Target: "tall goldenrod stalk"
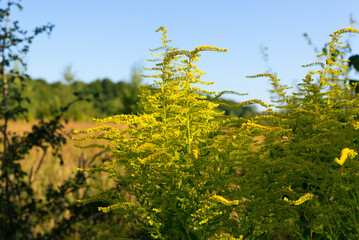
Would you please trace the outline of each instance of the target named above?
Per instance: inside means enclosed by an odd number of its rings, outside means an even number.
[[[114,155],[114,160],[106,162],[104,167],[93,169],[82,169],[89,172],[106,171],[120,183],[127,186],[123,189],[136,198],[136,202],[130,202],[120,197],[116,199],[107,199],[110,206],[104,206],[99,210],[122,212],[128,221],[134,220],[145,228],[154,238],[165,239],[178,239],[179,237],[205,239],[213,236],[219,229],[227,231],[226,223],[233,221],[232,210],[238,205],[223,204],[223,198],[230,203],[237,190],[233,190],[233,170],[237,160],[233,159],[234,150],[226,151],[228,145],[234,144],[242,147],[236,147],[236,151],[241,150],[249,152],[248,142],[252,141],[250,136],[242,133],[243,137],[234,138],[220,131],[226,128],[230,119],[225,117],[223,112],[217,110],[219,103],[207,101],[205,94],[215,94],[191,85],[196,84],[202,84],[209,85],[214,83],[201,80],[203,73],[198,70],[194,63],[198,61],[199,53],[206,51],[224,52],[228,50],[210,46],[196,47],[193,51],[179,50],[169,47],[165,28],[161,27],[157,31],[163,31],[163,47],[150,51],[165,50],[160,54],[152,54],[157,57],[162,57],[154,67],[146,69],[161,72],[146,77],[155,78],[153,86],[141,86],[140,105],[144,110],[144,114],[134,115],[118,115],[103,119],[94,119],[98,122],[113,122],[117,124],[129,124],[128,128],[123,131],[107,126],[74,132],[80,134],[101,131],[108,132],[76,140],[99,139],[105,139],[109,141],[109,145],[99,146],[110,150]],[[120,165],[125,168],[126,174],[121,174],[117,169]],[[104,198],[106,194],[104,189],[96,198]],[[239,235],[237,230],[227,234]],[[212,211],[206,207],[210,203]],[[234,142],[228,142],[229,136]],[[217,222],[219,218],[223,219],[221,223]]]

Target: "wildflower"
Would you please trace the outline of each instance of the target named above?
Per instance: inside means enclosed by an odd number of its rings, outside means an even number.
[[[221,240],[243,240],[243,236],[241,235],[240,234],[239,238],[236,238],[227,233],[219,233],[221,234],[217,234],[215,235],[216,239]]]
[[[356,154],[357,155],[359,154],[353,150],[348,148],[344,148],[341,152],[341,156],[340,159],[336,158],[335,159],[334,161],[338,163],[338,164],[342,166],[348,157],[351,159],[355,158]]]
[[[288,198],[284,197],[284,201],[288,202],[294,205],[299,205],[303,203],[308,200],[311,200],[314,196],[314,194],[310,193],[308,193],[306,194],[298,199],[299,200],[292,201],[294,200],[289,200]]]
[[[336,35],[339,35],[343,33],[349,33],[347,32],[352,33],[359,33],[359,30],[358,29],[350,28],[345,28],[332,32]]]
[[[238,205],[239,203],[239,201],[237,200],[230,201],[223,197],[218,195],[215,195],[210,198],[215,199],[220,202],[228,206],[234,205]]]
[[[153,208],[152,210],[157,213],[161,212],[161,210],[156,208]]]
[[[353,125],[353,126],[355,130],[359,130],[359,121],[355,121]]]
[[[196,160],[198,158],[198,154],[199,154],[198,150],[194,149],[192,152]]]

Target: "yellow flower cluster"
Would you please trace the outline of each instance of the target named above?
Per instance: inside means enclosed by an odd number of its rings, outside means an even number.
[[[345,28],[332,32],[336,35],[339,35],[343,33],[349,33],[347,32],[354,33],[359,33],[359,30],[358,29],[350,28]]]
[[[159,31],[162,30],[164,34],[167,33],[167,30],[162,26],[155,31],[157,32]]]
[[[261,129],[268,131],[272,131],[273,129],[269,127],[265,126],[255,123],[251,122],[247,122],[247,123],[242,124],[242,127],[247,127]]]
[[[294,205],[299,205],[303,203],[308,200],[311,200],[314,196],[314,194],[310,193],[308,193],[306,194],[298,199],[299,200],[292,201],[294,200],[289,200],[288,198],[284,197],[284,201],[288,202]]]
[[[101,211],[105,213],[110,212],[112,210],[113,210],[123,207],[136,207],[138,208],[135,203],[131,202],[119,202],[121,203],[117,203],[107,207],[98,207],[98,211]]]
[[[338,163],[339,165],[343,165],[347,158],[349,157],[351,159],[355,158],[356,154],[357,155],[359,154],[353,150],[348,148],[344,148],[341,152],[341,156],[340,159],[336,158],[335,159],[334,161]]]
[[[139,157],[137,158],[138,160],[141,164],[145,164],[149,162],[153,161],[157,159],[161,156],[163,156],[161,155],[165,156],[169,157],[172,160],[173,157],[166,152],[162,152],[164,151],[160,152],[159,152],[151,154],[148,156],[144,158],[139,158]]]
[[[355,130],[359,130],[359,121],[355,121],[353,124],[353,126]]]
[[[176,58],[176,56],[181,55],[188,55],[189,53],[188,51],[184,50],[177,50],[167,53],[166,54],[166,55],[163,60],[163,65],[167,65],[169,64],[171,60]]]
[[[194,51],[196,52],[201,51],[215,51],[222,52],[226,52],[229,50],[227,49],[222,49],[217,47],[202,45],[204,46],[196,47]]]
[[[246,76],[247,78],[251,78],[266,77],[275,78],[277,77],[273,74],[267,73],[263,73],[265,74],[259,74],[250,76]]]
[[[339,63],[337,63],[333,61],[329,58],[327,59],[326,60],[326,64],[330,66],[335,65],[335,66],[339,66]]]
[[[219,233],[221,234],[216,234],[215,236],[216,238],[214,239],[221,240],[243,240],[243,236],[242,235],[238,238],[236,238],[227,233]]]
[[[139,152],[145,152],[149,150],[150,149],[156,148],[155,147],[155,145],[151,143],[146,142],[138,146],[136,150]]]
[[[192,152],[196,160],[198,157],[198,155],[199,153],[197,149],[194,149]]]
[[[106,126],[101,126],[78,131],[79,130],[73,130],[73,133],[76,134],[80,134],[91,133],[103,131],[108,131],[112,133],[118,133],[119,131],[119,130],[113,127],[109,126],[108,126],[104,125]]]
[[[239,204],[239,200],[236,200],[230,201],[223,197],[218,195],[215,195],[211,197],[211,198],[216,200],[226,205],[230,206],[234,205],[238,205]]]
[[[340,75],[342,72],[342,70],[338,70],[329,68],[327,71],[328,74],[336,75]]]
[[[211,95],[209,94],[214,94],[217,92],[213,91],[207,91],[197,87],[191,87],[192,92],[193,91],[196,91],[208,94]]]

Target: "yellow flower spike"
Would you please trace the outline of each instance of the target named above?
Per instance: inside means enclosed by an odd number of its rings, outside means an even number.
[[[353,150],[348,148],[344,148],[341,152],[341,156],[340,159],[337,158],[336,157],[334,161],[338,163],[338,164],[342,166],[345,162],[348,157],[351,159],[355,158],[358,154],[358,153]]]
[[[231,201],[226,199],[226,198],[223,197],[218,195],[215,195],[211,197],[211,198],[216,200],[228,206],[237,205],[239,204],[239,200],[235,200]]]
[[[311,200],[314,196],[314,194],[310,193],[308,193],[304,195],[297,200],[293,201],[294,200],[290,200],[287,198],[285,196],[283,200],[291,204],[295,205],[299,205],[305,202],[306,201]]]
[[[165,33],[167,32],[165,28],[162,26],[155,31],[157,32],[161,30]]]
[[[332,32],[336,35],[339,35],[343,33],[349,33],[347,32],[354,33],[359,33],[359,30],[358,29],[350,28],[344,28],[337,31]]]
[[[200,222],[199,221],[199,225],[202,225],[208,222],[209,219],[207,219],[209,218],[205,219]]]
[[[354,129],[357,130],[359,129],[359,121],[355,121],[353,124]]]
[[[221,234],[216,234],[215,236],[216,238],[214,239],[219,240],[243,240],[243,236],[241,235],[238,237],[240,238],[236,238],[231,235],[227,233],[219,233]]]
[[[194,149],[192,152],[196,160],[198,157],[198,152],[199,154],[198,150]]]
[[[192,52],[205,51],[213,51],[226,52],[229,50],[227,49],[222,49],[217,47],[207,46],[203,45],[205,46],[196,47],[194,51]]]

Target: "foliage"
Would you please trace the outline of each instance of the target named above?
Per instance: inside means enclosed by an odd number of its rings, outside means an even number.
[[[236,180],[234,172],[238,159],[245,159],[250,153],[250,144],[252,140],[246,129],[228,134],[222,131],[230,127],[231,121],[245,121],[236,117],[231,117],[215,109],[220,105],[229,106],[217,99],[226,92],[218,93],[210,102],[204,94],[215,94],[190,85],[196,83],[208,85],[214,84],[200,80],[202,74],[193,63],[197,61],[201,51],[209,51],[224,52],[228,50],[209,46],[196,47],[192,52],[169,47],[165,29],[161,27],[156,31],[163,31],[163,46],[152,51],[164,50],[166,52],[152,55],[161,57],[155,67],[148,69],[162,72],[147,77],[159,78],[151,87],[142,86],[139,98],[143,114],[117,115],[103,119],[95,119],[99,122],[113,122],[117,124],[129,124],[129,128],[121,131],[109,126],[105,126],[76,132],[77,134],[106,131],[99,135],[77,139],[77,140],[98,139],[108,140],[110,144],[97,146],[112,151],[114,159],[105,163],[105,166],[91,169],[82,169],[88,172],[106,172],[129,194],[135,198],[133,202],[120,196],[116,199],[107,199],[109,190],[103,189],[91,199],[106,199],[109,204],[98,209],[104,212],[112,212],[120,213],[128,223],[140,226],[153,238],[164,239],[208,239],[224,232],[229,236],[239,236],[236,217],[232,212],[234,206],[238,206],[241,193],[235,185]],[[184,56],[188,57],[179,64],[178,60]],[[120,166],[126,170],[123,175],[119,170]],[[260,101],[252,101],[236,107],[254,102],[261,103]]]
[[[86,202],[101,199],[107,202],[99,211],[119,213],[129,224],[142,227],[153,239],[232,239],[236,238],[253,239],[273,239],[283,237],[290,239],[359,239],[359,217],[358,212],[359,186],[358,178],[359,166],[357,162],[359,118],[359,99],[352,84],[347,84],[342,77],[347,61],[341,58],[344,48],[339,40],[343,33],[359,33],[353,28],[342,29],[333,33],[325,51],[317,56],[325,61],[306,65],[307,67],[320,66],[319,70],[310,72],[298,86],[298,92],[287,94],[288,86],[280,84],[280,80],[273,74],[261,74],[253,77],[269,77],[277,95],[282,111],[276,112],[259,100],[250,100],[235,107],[258,102],[268,109],[261,115],[246,119],[229,116],[217,110],[220,105],[227,105],[217,99],[224,93],[217,94],[211,103],[203,94],[215,94],[190,85],[195,83],[210,84],[200,79],[203,74],[193,63],[198,61],[199,51],[227,51],[209,46],[196,47],[192,52],[169,47],[165,29],[161,27],[156,31],[163,30],[163,46],[150,51],[165,50],[162,54],[155,54],[161,62],[149,70],[156,70],[162,73],[148,76],[158,78],[152,88],[141,86],[140,101],[144,113],[128,115],[117,115],[103,119],[94,119],[98,122],[113,122],[119,124],[130,124],[127,130],[119,131],[109,125],[75,132],[79,134],[99,132],[101,134],[80,138],[76,140],[105,139],[109,145],[92,145],[112,151],[113,159],[101,167],[79,170],[91,173],[107,172],[125,192],[132,196],[132,200],[119,195],[115,198],[107,198],[112,190],[99,188],[99,193]],[[265,141],[256,152],[251,149],[254,136],[265,136]],[[123,167],[125,172],[118,170]]]
[[[352,49],[350,45],[350,38],[348,38],[345,42],[345,48],[342,49],[340,56],[335,52],[331,53],[334,57],[339,57],[341,60],[348,59],[348,68],[344,69],[342,73],[343,77],[345,77],[345,83],[348,82],[353,85],[357,83],[359,83],[359,79],[349,79],[349,73],[352,69],[356,71],[356,73],[359,73],[359,55],[357,54],[352,55]],[[307,33],[302,34],[308,42],[308,44],[314,47],[314,49],[315,53],[319,54],[327,54],[328,52],[328,43],[325,44],[320,50],[319,52],[319,48],[313,45],[312,41],[309,37]],[[356,22],[353,18],[351,14],[350,17],[350,28],[353,28],[353,26]],[[359,87],[358,85],[355,89],[355,93],[359,93]],[[324,56],[325,55],[321,55],[323,59]]]
[[[90,83],[85,83],[78,81],[74,81],[68,84],[64,84],[60,82],[48,83],[44,80],[26,78],[26,86],[22,92],[24,96],[26,96],[31,99],[31,103],[25,103],[22,105],[28,109],[27,117],[31,120],[36,119],[48,119],[63,105],[76,99],[76,93],[81,92],[91,93],[91,95],[95,97],[96,101],[92,101],[82,102],[82,104],[75,104],[64,114],[64,118],[70,120],[70,119],[78,121],[88,121],[91,114],[97,117],[107,116],[116,113],[130,113],[138,111],[137,104],[137,84],[136,82],[139,76],[138,72],[133,72],[131,83],[121,81],[117,83],[115,83],[108,78],[100,79]],[[45,100],[48,104],[42,104]],[[19,116],[23,118],[25,116]]]
[[[92,119],[89,116],[100,118],[116,114],[134,114],[142,111],[138,105],[138,87],[142,80],[138,70],[134,67],[130,82],[121,81],[115,82],[107,78],[101,79],[97,79],[93,82],[87,83],[79,81],[73,81],[67,84],[59,82],[49,83],[42,79],[35,79],[25,78],[23,81],[23,88],[21,92],[24,97],[31,100],[31,102],[22,101],[21,107],[28,110],[26,113],[18,116],[19,119],[26,118],[30,120],[39,119],[47,119],[51,118],[58,108],[76,99],[75,95],[68,93],[85,92],[91,93],[95,97],[95,101],[86,101],[79,104],[73,104],[71,108],[64,114],[64,118],[68,120],[83,121],[88,121]],[[260,114],[251,106],[244,106],[239,109],[220,106],[220,109],[229,115],[248,118]],[[238,104],[235,101],[223,99],[221,100],[230,105]],[[13,83],[11,85],[20,85],[19,81]],[[212,100],[212,97],[208,96],[208,100]],[[19,86],[16,86],[16,89],[20,89]],[[43,104],[44,101],[48,104]]]
[[[17,238],[20,233],[25,229],[29,219],[26,214],[22,215],[21,212],[33,209],[35,205],[31,198],[26,197],[32,194],[31,189],[27,188],[27,184],[23,181],[24,175],[16,161],[28,149],[25,143],[19,150],[17,147],[19,138],[15,137],[10,138],[7,128],[8,120],[16,117],[19,113],[23,113],[25,109],[21,107],[21,102],[24,100],[17,89],[10,86],[13,74],[6,76],[6,69],[10,64],[10,62],[15,60],[22,62],[19,55],[27,52],[30,44],[34,37],[39,34],[47,31],[51,32],[53,25],[36,28],[32,36],[27,36],[25,31],[18,26],[18,22],[10,22],[10,10],[14,5],[21,9],[20,4],[9,0],[5,9],[0,9],[0,21],[3,25],[1,29],[0,42],[1,40],[1,53],[2,89],[3,96],[1,108],[1,116],[4,120],[1,130],[3,137],[1,140],[2,145],[1,160],[1,173],[0,177],[1,181],[1,190],[0,195],[1,203],[1,218],[2,238],[7,239]],[[60,140],[58,137],[53,139]],[[22,80],[21,76],[19,79]]]
[[[310,72],[299,85],[299,91],[290,95],[286,93],[287,86],[281,84],[275,75],[269,74],[262,74],[254,77],[268,76],[277,87],[275,91],[280,98],[281,108],[286,110],[282,114],[274,113],[253,119],[254,125],[261,119],[266,119],[271,131],[262,131],[258,128],[259,134],[263,134],[266,139],[256,156],[243,163],[243,167],[249,169],[245,175],[240,179],[241,192],[247,200],[245,206],[248,213],[243,220],[242,229],[244,237],[251,239],[263,238],[283,232],[293,239],[357,239],[359,235],[358,229],[359,223],[359,217],[357,209],[359,192],[358,185],[358,161],[354,159],[359,148],[358,141],[358,125],[359,99],[352,86],[343,82],[347,79],[340,78],[344,71],[347,61],[340,59],[343,47],[339,40],[344,32],[359,33],[356,29],[350,28],[337,31],[330,35],[332,39],[328,44],[328,49],[317,57],[324,57],[324,62],[318,62],[306,66],[320,66],[319,70]]]
[[[9,132],[9,119],[15,120],[20,116],[26,115],[27,110],[23,103],[32,100],[22,95],[27,87],[26,81],[29,77],[16,70],[6,71],[13,61],[23,62],[19,56],[26,53],[35,36],[44,32],[51,32],[53,25],[48,25],[34,29],[33,35],[27,36],[26,31],[20,29],[17,22],[10,21],[10,11],[14,5],[21,9],[20,1],[8,1],[6,9],[0,9],[0,22],[4,24],[1,29],[0,39],[1,45],[1,68],[2,72],[1,77],[2,102],[0,113],[2,138],[1,136],[0,171],[0,239],[12,240],[19,239],[64,239],[68,237],[75,236],[85,239],[96,239],[103,231],[95,231],[88,228],[99,223],[111,223],[120,221],[120,218],[109,215],[100,214],[92,208],[85,209],[75,203],[73,198],[82,198],[87,197],[89,188],[80,189],[79,185],[85,184],[87,179],[83,173],[77,173],[75,177],[69,179],[58,186],[48,185],[45,196],[41,196],[35,191],[33,181],[42,164],[43,157],[37,166],[32,168],[30,172],[25,172],[22,168],[21,161],[26,161],[27,154],[35,147],[42,149],[44,156],[51,147],[54,160],[58,160],[64,165],[61,154],[62,147],[66,142],[66,138],[62,132],[64,113],[76,102],[88,99],[91,94],[84,92],[77,92],[75,98],[68,103],[59,106],[60,110],[54,111],[52,116],[47,120],[43,120],[33,125],[31,131],[19,135]],[[92,204],[95,208],[102,202]],[[111,224],[115,228],[120,226]]]

